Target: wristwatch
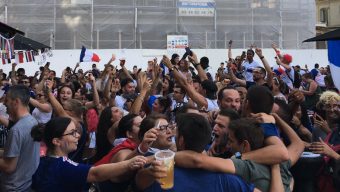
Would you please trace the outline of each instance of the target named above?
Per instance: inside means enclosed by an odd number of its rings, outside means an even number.
[[[240,152],[236,152],[235,154],[235,158],[240,159],[242,159],[242,154]]]

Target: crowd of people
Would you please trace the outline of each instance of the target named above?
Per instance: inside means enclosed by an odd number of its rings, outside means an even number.
[[[160,62],[156,58],[148,61],[147,69],[141,69],[136,66],[131,70],[126,69],[125,58],[119,58],[119,67],[111,64],[117,58],[113,55],[102,72],[94,63],[91,70],[83,71],[78,64],[73,68],[67,67],[58,78],[48,63],[32,76],[14,64],[8,75],[0,70],[0,145],[2,153],[0,159],[1,191],[34,191],[38,192],[53,191],[162,191],[159,180],[167,175],[166,167],[152,157],[158,150],[170,150],[175,152],[174,186],[167,191],[316,191],[326,191],[331,192],[340,190],[340,94],[333,82],[329,67],[319,67],[318,63],[313,70],[295,65],[291,55],[282,53],[273,44],[273,55],[276,59],[275,67],[270,66],[260,48],[252,47],[234,58],[231,53],[232,41],[230,41],[226,62],[222,62],[214,76],[207,72],[209,65],[209,57],[200,58],[188,48],[183,56],[174,53],[170,58],[164,55]]]

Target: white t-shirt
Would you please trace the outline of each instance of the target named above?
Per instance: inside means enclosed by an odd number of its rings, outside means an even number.
[[[254,60],[252,61],[254,62],[250,63],[246,60],[242,65],[244,67],[244,71],[243,75],[244,75],[246,81],[253,82],[253,75],[251,71],[253,69],[257,67],[261,66],[259,63]]]
[[[115,102],[117,107],[119,107],[123,109],[124,107],[124,103],[125,105],[126,99],[125,98],[119,95],[118,94],[115,98]]]
[[[320,87],[325,87],[326,86],[325,83],[324,79],[326,75],[321,75],[319,72],[318,74],[315,78],[315,80]]]
[[[47,113],[46,112],[42,112],[37,108],[36,108],[32,111],[32,115],[38,122],[39,123],[45,124],[46,123],[50,120],[52,115],[52,111]]]
[[[206,98],[206,99],[208,103],[207,111],[213,111],[211,110],[219,109],[219,107],[217,103],[217,99],[213,100]]]

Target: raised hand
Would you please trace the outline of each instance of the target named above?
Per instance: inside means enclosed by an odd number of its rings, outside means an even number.
[[[163,55],[163,61],[162,59],[163,62],[166,66],[167,67],[170,69],[173,67],[169,58],[165,55]]]
[[[199,63],[197,57],[197,56],[192,50],[192,56],[188,55],[188,58],[190,62],[194,64],[198,64]]]
[[[255,51],[255,52],[259,57],[263,57],[262,49],[261,48],[257,48],[256,46]]]
[[[144,136],[142,142],[140,144],[139,148],[141,151],[142,152],[146,153],[150,147],[151,147],[153,142],[157,140],[157,137],[159,133],[158,130],[158,128],[153,128],[149,130],[144,134]]]

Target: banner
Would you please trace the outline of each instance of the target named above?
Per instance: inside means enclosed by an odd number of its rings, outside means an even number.
[[[340,57],[339,53],[340,47],[340,40],[330,40],[327,42],[328,46],[328,58],[330,66],[331,73],[333,80],[335,86],[340,90]]]
[[[215,8],[216,4],[214,0],[179,0],[177,4],[177,5],[179,12],[179,16],[197,16],[210,17],[214,17],[215,13]]]
[[[168,51],[170,49],[185,49],[185,47],[188,47],[188,36],[186,35],[168,35],[167,38],[167,47]]]

